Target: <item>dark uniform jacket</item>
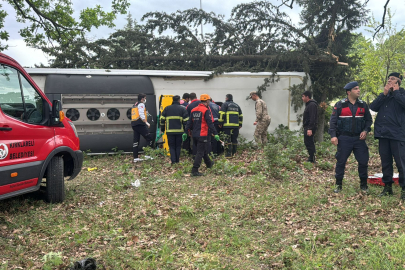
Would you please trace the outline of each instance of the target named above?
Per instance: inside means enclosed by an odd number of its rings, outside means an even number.
[[[316,101],[312,99],[305,103],[305,109],[303,115],[303,126],[305,130],[315,130],[317,127],[317,121],[318,105]]]
[[[220,107],[216,104],[214,102],[210,102],[209,106],[213,117],[214,122],[218,121],[219,119],[219,115]]]
[[[378,113],[375,120],[374,129],[374,134],[375,138],[384,138],[396,140],[401,141],[405,141],[405,90],[402,88],[398,89],[400,90],[389,92],[386,97],[382,92],[370,105],[370,109]]]
[[[192,137],[197,137],[195,138],[203,137],[207,137],[209,134],[209,128],[213,134],[217,136],[217,132],[213,124],[212,117],[210,109],[203,104],[200,103],[197,107],[192,110],[186,127],[186,131],[192,130]]]
[[[198,106],[201,102],[199,99],[195,99],[191,101],[190,101],[186,108],[187,108],[187,111],[190,117],[191,114],[191,110]]]
[[[181,106],[179,102],[173,102],[172,105],[166,107],[163,111],[160,119],[160,123],[162,132],[166,129],[166,133],[170,135],[183,134],[184,132],[184,126],[187,122],[189,118],[186,108],[183,106]]]
[[[219,121],[222,126],[223,124],[223,128],[236,128],[241,127],[243,122],[243,118],[242,111],[238,105],[232,101],[226,101],[222,106],[220,112],[220,116],[218,121]]]
[[[341,135],[350,136],[359,136],[361,132],[365,131],[368,132],[371,130],[372,118],[368,107],[366,103],[358,99],[354,105],[346,98],[335,104],[330,120],[330,126],[329,133],[332,138],[337,137]]]

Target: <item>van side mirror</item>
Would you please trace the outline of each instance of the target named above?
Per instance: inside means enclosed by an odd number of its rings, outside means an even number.
[[[62,105],[60,101],[58,100],[53,100],[52,105],[51,121],[51,125],[55,125],[59,124],[63,121],[64,117],[64,113],[62,111]]]

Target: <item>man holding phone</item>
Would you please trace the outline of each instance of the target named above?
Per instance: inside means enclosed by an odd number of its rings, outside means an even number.
[[[399,173],[399,183],[402,189],[401,196],[401,200],[405,201],[405,180],[404,176],[405,160],[405,90],[400,87],[403,77],[400,73],[395,72],[388,75],[388,80],[383,92],[370,104],[370,109],[378,113],[374,125],[374,135],[376,139],[379,139],[379,152],[381,160],[383,176],[383,182],[385,186],[380,196],[391,195],[393,194],[392,188],[393,166],[393,157],[394,157]]]

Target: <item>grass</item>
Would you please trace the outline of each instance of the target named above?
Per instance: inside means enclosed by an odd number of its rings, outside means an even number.
[[[283,154],[278,154],[274,148],[257,149],[250,144],[243,145],[235,160],[218,159],[213,169],[208,170],[201,166],[206,175],[199,178],[190,177],[192,160],[182,157],[182,163],[172,167],[168,165],[169,159],[161,150],[148,152],[156,159],[139,164],[131,164],[131,157],[125,155],[86,157],[83,169],[78,178],[66,183],[67,197],[64,203],[54,205],[43,202],[41,194],[33,194],[0,201],[0,269],[65,269],[76,261],[91,257],[96,259],[100,269],[342,269],[403,269],[405,265],[405,229],[403,225],[404,207],[399,200],[400,188],[394,185],[394,197],[377,198],[382,186],[370,186],[371,195],[367,196],[360,194],[356,163],[352,155],[349,159],[343,192],[337,195],[332,192],[334,184],[333,170],[335,149],[328,143],[319,144],[318,165],[307,164],[301,137],[294,137],[291,142],[283,141]],[[379,155],[373,154],[370,160],[370,173],[380,172]],[[369,138],[370,153],[376,153],[376,142]],[[141,186],[137,188],[130,184],[137,179],[141,179]],[[87,169],[98,167],[92,171]]]

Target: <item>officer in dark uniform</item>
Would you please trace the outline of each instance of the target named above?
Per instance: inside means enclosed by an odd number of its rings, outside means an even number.
[[[214,122],[213,123],[216,130],[219,135],[220,130],[219,125],[219,116],[220,106],[213,102],[212,101],[212,97],[210,100],[209,107],[210,107]],[[220,150],[221,144],[212,138],[211,137],[210,153],[211,151],[213,155],[216,156],[220,153]],[[210,134],[214,134],[212,130]]]
[[[220,115],[219,122],[222,128],[225,135],[228,135],[226,140],[227,150],[225,157],[231,158],[236,153],[237,149],[237,140],[239,133],[239,129],[242,127],[243,117],[241,108],[237,104],[233,102],[233,96],[230,94],[226,94],[226,102],[222,106],[220,111]]]
[[[336,186],[334,192],[339,193],[342,189],[342,179],[343,181],[346,162],[351,153],[353,152],[358,163],[358,171],[360,179],[360,190],[366,193],[368,192],[367,180],[368,178],[368,170],[369,152],[365,141],[367,134],[371,129],[372,122],[372,118],[367,104],[359,99],[360,94],[360,90],[357,82],[350,82],[344,87],[348,97],[340,101],[335,104],[330,120],[330,126],[329,133],[331,137],[331,142],[335,145],[337,145],[337,152],[335,156],[337,160],[335,172]]]
[[[393,157],[394,157],[399,174],[399,183],[402,188],[401,195],[401,200],[405,201],[405,178],[404,174],[405,166],[405,90],[400,87],[403,77],[398,73],[393,72],[388,76],[388,80],[383,92],[371,103],[370,108],[374,111],[378,112],[375,122],[374,129],[374,134],[375,138],[379,139],[379,152],[381,160],[383,176],[383,182],[385,186],[380,196],[393,194],[392,188],[393,164]]]
[[[213,165],[213,163],[209,157],[207,149],[208,137],[210,134],[209,129],[213,131],[215,135],[215,138],[218,142],[219,138],[212,121],[212,117],[211,112],[208,106],[210,97],[206,94],[202,94],[200,97],[201,103],[196,107],[192,110],[188,121],[186,127],[186,131],[192,130],[192,136],[196,141],[197,152],[195,158],[192,170],[192,176],[199,176],[204,175],[198,171],[203,158],[207,168],[211,168]],[[187,134],[185,132],[182,136],[184,141],[187,137]]]
[[[166,131],[172,164],[179,163],[179,159],[181,150],[182,139],[182,135],[184,132],[184,126],[187,122],[189,118],[187,112],[186,107],[180,105],[180,96],[176,95],[177,96],[173,96],[173,101],[172,105],[168,106],[163,110],[162,115],[160,119],[160,124],[162,132]]]

